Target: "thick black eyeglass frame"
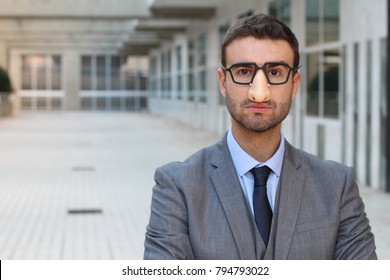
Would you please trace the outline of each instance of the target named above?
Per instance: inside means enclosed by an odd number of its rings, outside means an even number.
[[[226,68],[226,67],[222,65],[222,69],[229,72],[234,83],[244,85],[249,85],[252,83],[255,76],[259,70],[262,70],[267,80],[270,85],[279,85],[287,83],[291,72],[297,72],[301,66],[301,65],[295,68],[291,67],[290,65],[286,63],[281,61],[282,62],[267,62],[262,65],[263,66],[259,66],[254,62],[241,62],[233,64],[230,67]],[[268,65],[275,66],[282,65],[287,67],[289,70],[285,81],[283,82],[276,83],[270,81],[268,76],[265,70]],[[231,71],[232,67],[236,67],[234,66],[254,66],[255,68],[252,78],[250,82],[238,82],[235,80],[233,75]]]

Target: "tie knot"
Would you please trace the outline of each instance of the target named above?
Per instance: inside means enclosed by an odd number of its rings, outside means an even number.
[[[267,180],[271,170],[269,167],[265,166],[261,166],[261,167],[254,168],[250,170],[254,177],[254,184],[255,188],[266,186]]]

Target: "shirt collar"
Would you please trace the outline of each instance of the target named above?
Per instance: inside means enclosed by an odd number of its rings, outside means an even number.
[[[228,131],[227,138],[227,144],[234,164],[239,176],[243,176],[254,167],[259,166],[266,165],[279,177],[281,173],[283,163],[285,148],[285,141],[282,133],[281,138],[279,147],[275,154],[267,161],[263,163],[259,162],[245,152],[237,142],[234,137],[230,126]]]

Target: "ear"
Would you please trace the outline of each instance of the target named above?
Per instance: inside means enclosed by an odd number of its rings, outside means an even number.
[[[220,68],[218,68],[218,77],[220,92],[222,95],[222,96],[226,97],[226,75],[225,71],[224,71]]]
[[[293,101],[295,99],[298,92],[299,87],[301,80],[301,76],[300,72],[296,72],[293,77],[292,86],[292,97]]]

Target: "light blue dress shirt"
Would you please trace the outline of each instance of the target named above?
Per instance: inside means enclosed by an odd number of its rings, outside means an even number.
[[[265,165],[272,169],[267,182],[267,194],[272,211],[274,211],[275,199],[279,180],[282,168],[285,149],[285,141],[282,134],[281,137],[280,146],[274,155],[267,161],[263,163],[257,161],[244,151],[234,138],[230,126],[227,137],[227,144],[243,191],[248,201],[253,214],[253,203],[254,179],[250,170],[255,167],[259,167]]]

